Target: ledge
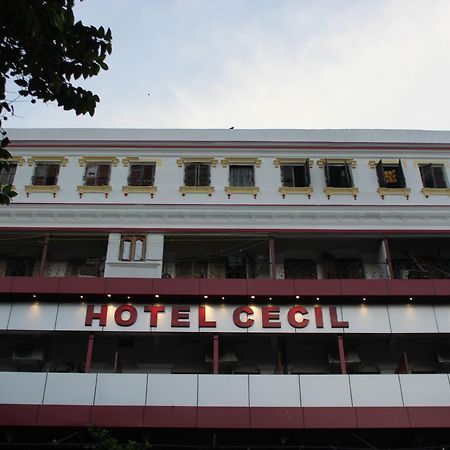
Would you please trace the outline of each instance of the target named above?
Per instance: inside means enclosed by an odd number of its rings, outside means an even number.
[[[309,161],[309,168],[313,168],[313,160],[308,158],[277,158],[275,159],[274,159],[273,163],[275,167],[279,167],[281,165],[291,165],[302,164],[306,164],[307,161]]]
[[[2,159],[2,161],[5,161],[9,163],[15,163],[20,166],[24,166],[23,165],[25,161],[25,158],[20,156],[12,156],[14,157],[4,160],[6,159]]]
[[[126,157],[122,159],[122,162],[124,166],[128,166],[131,164],[136,164],[134,163],[141,164],[152,164],[159,165],[161,164],[161,160],[152,158],[132,157]]]
[[[123,193],[126,195],[133,193],[150,194],[153,198],[153,196],[157,191],[157,187],[155,186],[123,186],[122,189]]]
[[[229,157],[231,158],[225,158],[221,160],[221,163],[223,167],[228,167],[226,166],[236,164],[247,165],[253,165],[257,167],[260,167],[261,163],[261,159],[257,158],[234,157],[233,157]]]
[[[25,191],[27,195],[27,196],[31,193],[51,193],[55,196],[58,191],[59,193],[60,187],[59,185],[26,185],[25,187]]]
[[[193,163],[198,163],[209,164],[213,167],[216,167],[218,163],[218,160],[214,158],[210,157],[183,157],[185,158],[181,158],[177,159],[177,163],[178,167],[181,167],[186,164]]]
[[[446,195],[450,196],[450,188],[422,188],[421,191],[426,197],[429,197],[431,195]]]
[[[225,191],[228,195],[229,198],[232,194],[250,194],[256,197],[256,195],[260,192],[260,188],[258,187],[243,187],[227,186],[229,187],[225,187]]]
[[[83,194],[88,193],[101,193],[105,194],[105,197],[108,197],[108,193],[112,191],[112,187],[108,185],[106,186],[86,186],[82,185],[84,186],[77,186],[77,191],[79,192],[80,198]]]
[[[146,297],[155,294],[171,296],[178,295],[186,297],[191,296],[236,296],[240,298],[250,295],[265,297],[269,296],[278,297],[286,297],[288,301],[293,301],[292,296],[310,297],[309,301],[317,296],[334,298],[343,297],[345,303],[361,302],[361,297],[376,297],[384,301],[389,300],[394,304],[399,301],[403,302],[412,295],[414,300],[422,298],[423,302],[428,302],[431,297],[448,298],[450,291],[450,280],[397,280],[379,279],[375,280],[301,279],[292,280],[268,279],[193,279],[131,278],[107,277],[102,278],[78,277],[6,277],[0,277],[0,294],[54,294],[59,296],[58,301],[66,301],[60,295],[81,294],[94,294],[103,296],[107,294],[140,295]],[[114,266],[136,265],[141,267],[153,264],[146,262],[120,262],[109,263]]]
[[[99,164],[103,163],[108,164],[108,163],[114,165],[112,166],[117,166],[119,159],[116,157],[109,157],[107,156],[103,157],[99,156],[97,157],[83,157],[79,158],[79,162],[80,166],[83,166],[87,164],[94,164],[99,163]]]
[[[378,188],[377,191],[383,199],[385,195],[402,195],[409,199],[409,197],[411,190],[410,188]]]
[[[36,157],[32,157],[28,158],[27,162],[30,167],[36,163],[58,163],[62,166],[66,166],[68,163],[68,158],[60,156],[34,156]]]
[[[356,199],[358,192],[359,194],[359,189],[355,187],[344,188],[332,187],[325,187],[324,189],[324,193],[330,198],[331,195],[351,195]]]
[[[325,161],[329,164],[346,164],[344,163],[350,164],[352,168],[356,168],[358,162],[354,159],[348,158],[338,158],[340,159],[332,158],[323,158],[318,160],[317,161],[317,165],[322,169],[325,165]]]
[[[288,194],[301,194],[306,195],[310,198],[313,191],[313,187],[280,187],[278,191],[282,194],[283,198]]]
[[[215,189],[213,186],[181,186],[179,187],[179,191],[183,196],[186,194],[207,194],[211,196]]]
[[[391,165],[397,165],[401,162],[400,161],[397,157],[397,159],[385,159],[371,160],[369,161],[369,165],[371,169],[376,169],[377,165],[381,160],[382,164]],[[402,165],[406,166],[406,162],[402,160]]]
[[[418,160],[414,161],[414,165],[417,167],[421,166],[422,165],[427,165],[432,164],[446,166],[448,167],[449,164],[448,161],[444,160],[435,160],[431,159],[429,160]]]

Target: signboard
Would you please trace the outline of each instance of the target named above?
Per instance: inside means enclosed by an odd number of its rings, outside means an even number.
[[[164,304],[124,304],[48,303],[34,302],[36,303],[1,303],[0,308],[0,330],[25,331],[140,332],[164,332],[189,333],[196,332],[219,333],[346,333],[384,333],[450,333],[450,305],[412,304],[385,305],[380,304],[308,305],[246,305],[214,304],[208,305]]]

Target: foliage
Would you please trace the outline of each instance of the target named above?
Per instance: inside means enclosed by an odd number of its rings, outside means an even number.
[[[89,432],[94,439],[98,442],[97,449],[114,450],[126,450],[149,449],[151,445],[147,442],[141,444],[135,441],[128,441],[127,443],[121,444],[116,438],[112,437],[109,431],[101,428],[91,427],[89,430]]]
[[[105,60],[112,50],[112,35],[110,30],[103,27],[86,26],[80,21],[75,21],[73,10],[75,0],[0,0],[0,130],[4,137],[3,121],[7,120],[7,115],[14,115],[14,104],[18,98],[29,98],[32,104],[38,99],[47,102],[54,101],[66,110],[73,110],[77,115],[86,114],[93,115],[97,104],[100,100],[97,95],[72,83],[81,78],[86,79],[97,75],[102,70],[108,70]],[[3,139],[0,150],[1,168],[11,156],[6,148],[9,142]],[[9,78],[18,88],[15,98],[7,98],[6,82]],[[13,196],[10,189],[4,186],[0,194],[0,203],[9,203],[9,199]]]

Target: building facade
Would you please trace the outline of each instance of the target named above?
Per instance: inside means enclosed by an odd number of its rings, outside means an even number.
[[[18,194],[10,206],[0,208],[0,426],[7,442],[29,444],[67,435],[66,445],[84,442],[83,430],[92,425],[116,430],[141,441],[148,432],[156,445],[251,448],[271,448],[321,446],[349,447],[444,446],[450,425],[450,215],[449,208],[450,132],[373,130],[74,130],[11,130],[12,170],[0,172],[0,184],[13,184]]]

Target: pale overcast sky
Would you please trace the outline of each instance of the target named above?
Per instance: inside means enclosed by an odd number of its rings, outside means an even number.
[[[107,62],[111,69],[85,84],[102,99],[94,117],[80,117],[51,105],[21,103],[16,105],[18,117],[8,120],[8,127],[217,128],[372,128],[450,129],[450,0],[126,0],[85,0],[77,6],[77,15],[86,24],[109,26],[113,33],[113,53]]]

